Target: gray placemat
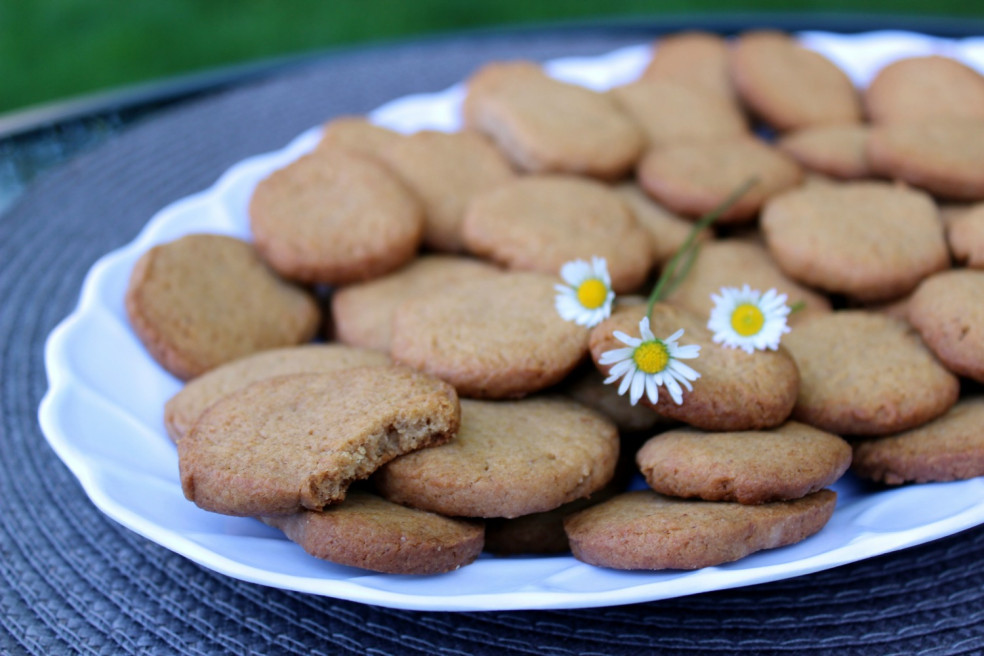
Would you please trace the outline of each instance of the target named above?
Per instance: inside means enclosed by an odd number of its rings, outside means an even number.
[[[642,29],[529,31],[440,40],[341,53],[302,70],[166,111],[37,181],[0,221],[0,649],[4,653],[143,653],[468,654],[491,653],[580,654],[600,653],[885,654],[958,654],[984,651],[984,528],[922,546],[806,577],[738,590],[630,606],[564,611],[429,613],[393,610],[246,584],[206,570],[122,528],[99,513],[43,439],[35,416],[46,386],[42,348],[47,334],[76,304],[83,275],[100,255],[131,240],[153,213],[171,201],[210,185],[227,167],[246,156],[280,147],[299,132],[332,116],[365,112],[392,98],[412,92],[441,90],[489,59],[600,53],[649,38]]]

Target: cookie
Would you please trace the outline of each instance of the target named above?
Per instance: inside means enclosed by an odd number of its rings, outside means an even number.
[[[393,460],[372,477],[378,491],[391,501],[450,516],[483,517],[515,517],[550,510],[599,490],[612,479],[619,452],[618,431],[612,423],[593,411],[571,401],[558,398],[536,398],[517,401],[461,401],[461,425],[455,439],[442,446],[421,451]]]
[[[618,178],[628,172],[636,162],[644,145],[644,138],[638,127],[604,94],[551,78],[536,63],[519,61],[488,64],[473,75],[467,84],[467,91],[462,110],[465,125],[488,135],[519,170],[534,173],[573,173],[608,179]]]
[[[674,81],[643,78],[628,84],[616,87],[610,93],[617,103],[635,122],[645,134],[649,147],[660,147],[679,142],[712,140],[740,136],[748,134],[748,127],[744,116],[735,105],[698,89]]]
[[[366,155],[377,157],[404,138],[402,134],[372,123],[364,117],[350,116],[342,116],[334,119],[326,123],[323,128],[322,136],[316,148],[319,150],[340,148]]]
[[[676,404],[665,390],[661,388],[657,404],[651,404],[644,395],[639,403],[651,406],[660,414],[706,430],[750,430],[777,426],[785,421],[795,404],[799,379],[796,365],[785,349],[748,353],[740,349],[727,348],[714,343],[712,333],[706,328],[707,317],[692,314],[682,309],[665,304],[656,304],[651,319],[651,328],[657,339],[664,339],[680,329],[684,330],[680,345],[695,344],[701,346],[699,357],[686,362],[701,375],[693,384],[693,390],[685,392],[682,404]],[[598,364],[603,352],[626,347],[612,333],[620,331],[634,337],[639,337],[639,322],[645,315],[646,305],[618,307],[610,318],[591,329],[590,348],[595,365],[607,376],[612,366]]]
[[[425,212],[424,245],[433,250],[448,252],[459,252],[464,250],[461,228],[467,204],[475,196],[510,181],[516,177],[507,160],[491,142],[482,135],[473,131],[446,133],[434,131],[422,131],[403,138],[381,153],[381,157],[420,200]]]
[[[636,460],[647,483],[655,491],[666,496],[755,504],[800,498],[829,486],[841,477],[850,465],[852,452],[850,445],[840,437],[797,422],[788,422],[772,430],[710,433],[692,429],[671,430],[649,439],[637,453]]]
[[[839,179],[857,179],[873,177],[865,152],[869,128],[861,124],[824,124],[790,132],[778,141],[778,148],[792,157],[802,166],[808,170]]]
[[[802,171],[793,159],[760,140],[751,138],[740,138],[728,140],[680,144],[652,150],[641,160],[638,170],[638,180],[643,189],[672,211],[688,216],[700,216],[715,208],[742,186],[754,179],[755,184],[717,220],[719,224],[737,223],[752,220],[768,198],[799,184],[802,178]]]
[[[882,68],[875,76],[864,93],[864,102],[868,115],[873,122],[916,122],[928,119],[948,117],[984,119],[984,76],[973,69],[951,58],[935,55],[899,59]]]
[[[939,196],[955,200],[974,201],[984,199],[984,119],[941,118],[914,123],[893,123],[877,125],[871,130],[866,146],[866,156],[873,171],[879,175],[900,180]]]
[[[645,281],[652,264],[649,239],[621,198],[606,185],[593,180],[571,176],[526,176],[475,198],[469,207],[464,225],[464,240],[469,251],[513,269],[535,271],[557,275],[566,262],[577,259],[590,260],[593,255],[606,259],[613,289],[617,293],[633,291]]]
[[[976,269],[984,269],[984,204],[975,206],[951,220],[946,226],[947,239],[953,259],[969,267]]]
[[[424,220],[419,202],[394,175],[374,158],[338,148],[321,150],[302,157],[259,182],[249,203],[250,224],[258,251],[274,269],[287,278],[307,283],[346,284],[374,278],[400,267],[415,256],[423,233]]]
[[[343,502],[319,512],[306,510],[294,514],[264,518],[265,522],[283,531],[287,537],[315,557],[335,563],[383,573],[425,575],[449,572],[474,561],[482,551],[484,540],[482,523],[454,519],[392,503],[368,492],[352,491]]]
[[[390,351],[393,316],[398,306],[408,299],[452,286],[461,281],[495,276],[501,273],[498,268],[476,259],[447,255],[423,255],[399,270],[374,280],[344,287],[335,291],[330,300],[336,339],[349,345]]]
[[[910,429],[940,416],[956,402],[959,391],[958,379],[940,364],[911,327],[903,321],[884,314],[861,311],[839,311],[815,317],[799,326],[784,338],[784,343],[796,360],[801,378],[798,400],[792,414],[794,419],[842,436],[883,435]]]
[[[225,396],[213,403],[177,444],[182,487],[186,497],[208,511],[240,516],[262,516],[294,513],[303,509],[318,510],[344,499],[348,484],[366,477],[389,460],[414,450],[447,442],[458,430],[460,410],[454,389],[435,378],[400,367],[366,367],[311,374],[293,374],[260,380]]]
[[[696,31],[689,31],[660,37],[654,44],[654,50],[650,61],[642,73],[643,78],[648,79],[672,81],[712,95],[725,102],[736,104],[736,93],[731,80],[729,68],[729,47],[727,41],[719,35]]]
[[[125,306],[131,326],[152,357],[169,372],[185,381],[226,362],[260,350],[303,343],[312,338],[320,322],[320,312],[313,298],[306,292],[281,280],[266,267],[249,244],[231,237],[196,233],[153,247],[138,260],[131,273],[125,297]]]
[[[947,368],[956,374],[984,382],[984,272],[975,270],[963,269],[942,272],[924,280],[913,294],[909,307],[908,319],[919,332],[925,342]]]
[[[651,249],[656,264],[664,264],[679,250],[693,229],[693,221],[682,217],[670,211],[658,203],[644,192],[637,183],[630,181],[616,185],[614,189],[628,206],[640,227],[649,234]],[[703,242],[713,237],[712,230],[706,229],[697,234],[697,240]]]
[[[488,279],[464,281],[450,289],[409,299],[398,307],[394,317],[391,356],[397,361],[450,382],[463,397],[502,398],[519,397],[560,382],[587,354],[587,329],[562,319],[554,308],[556,276],[515,272]]]
[[[779,547],[799,542],[821,530],[830,518],[836,504],[836,492],[821,490],[801,499],[754,505],[674,499],[649,491],[629,492],[568,517],[565,525],[574,557],[586,563],[608,568],[653,570],[672,569],[691,570],[731,562],[757,551]]]
[[[900,297],[912,290],[925,277],[950,265],[942,226],[933,200],[924,193],[882,182],[866,181],[823,186],[815,185],[791,191],[771,200],[762,212],[761,225],[771,254],[785,273],[801,283],[867,302],[889,300]]]
[[[927,482],[961,480],[984,475],[984,416],[984,398],[977,396],[961,400],[944,415],[924,425],[899,434],[855,442],[852,470],[858,476],[891,485],[898,485],[908,482],[923,483]]]
[[[789,35],[769,30],[744,33],[738,38],[731,52],[730,67],[732,78],[742,100],[754,113],[771,126],[781,131],[794,130],[816,125],[839,123],[859,123],[862,117],[861,102],[858,93],[849,77],[832,62],[819,53],[802,47]]]
[[[164,422],[168,435],[177,443],[187,432],[202,413],[215,401],[229,393],[262,379],[291,373],[312,373],[363,366],[385,365],[390,363],[389,357],[382,353],[335,344],[310,344],[299,346],[266,350],[228,362],[190,381],[175,395],[166,402],[164,410]]]

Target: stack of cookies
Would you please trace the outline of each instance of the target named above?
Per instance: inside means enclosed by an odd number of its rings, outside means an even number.
[[[261,518],[320,559],[382,572],[427,574],[451,571],[487,553],[564,553],[595,565],[625,569],[695,569],[802,540],[822,529],[837,505],[830,487],[847,469],[886,485],[984,476],[984,271],[984,198],[984,76],[954,60],[934,56],[895,61],[860,91],[835,64],[781,33],[753,31],[732,40],[694,32],[660,39],[640,79],[603,93],[554,80],[533,62],[490,63],[468,79],[461,132],[400,134],[354,116],[332,120],[315,150],[260,181],[248,206],[253,242],[197,233],[149,250],[134,268],[125,300],[131,324],[153,358],[187,385],[163,408],[164,423],[178,450],[182,486],[188,499],[208,511]],[[603,382],[613,366],[602,357],[646,318],[657,337],[683,330],[685,343],[700,346],[696,379],[680,403],[664,390],[636,405]],[[707,324],[714,293],[741,285],[782,293],[796,309],[781,347],[751,352],[719,344]],[[603,257],[617,302],[610,317],[593,326],[563,319],[555,308],[555,286],[564,263]],[[645,301],[653,280],[691,236],[701,246],[678,285],[649,311]],[[707,229],[694,233],[694,222],[750,179],[755,183]]]

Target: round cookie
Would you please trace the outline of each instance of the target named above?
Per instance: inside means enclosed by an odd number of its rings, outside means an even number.
[[[262,516],[294,513],[302,509],[317,510],[344,499],[348,486],[399,455],[452,439],[459,426],[460,408],[454,389],[435,378],[400,367],[366,367],[319,373],[286,375],[261,380],[224,396],[209,407],[177,445],[182,487],[187,498],[206,510],[238,516]]]
[[[363,366],[388,365],[391,359],[384,353],[334,344],[308,344],[300,346],[279,348],[263,351],[237,359],[219,366],[192,380],[167,402],[164,409],[164,423],[168,434],[174,442],[178,442],[187,432],[208,406],[225,395],[259,380],[285,374],[302,373],[312,373]]]
[[[893,123],[877,125],[870,132],[866,147],[866,156],[872,169],[876,174],[900,180],[942,197],[957,200],[974,201],[984,199],[984,119],[936,118],[914,123]]]
[[[773,196],[799,184],[802,178],[801,168],[791,158],[758,139],[750,138],[739,138],[728,140],[679,144],[649,151],[641,161],[637,172],[640,185],[652,196],[671,210],[687,216],[699,216],[717,207],[742,185],[755,179],[755,184],[727,211],[717,220],[719,224],[744,222],[753,219],[765,202]]]
[[[984,411],[984,398],[978,396],[961,400],[944,415],[924,425],[899,434],[855,442],[852,470],[858,476],[891,485],[897,485],[908,482],[923,483],[927,482],[961,480],[984,475]]]
[[[502,273],[498,268],[476,259],[446,255],[423,255],[397,271],[374,280],[345,287],[335,291],[331,299],[331,307],[336,339],[349,345],[390,351],[393,317],[398,305],[411,298],[444,289],[465,280],[493,277]]]
[[[455,252],[464,250],[461,228],[467,205],[474,196],[510,181],[516,177],[507,160],[485,137],[474,131],[447,133],[432,131],[422,131],[402,138],[381,153],[381,157],[420,200],[425,211],[424,245],[433,250]]]
[[[257,249],[268,263],[283,276],[306,283],[345,284],[375,278],[399,267],[414,257],[420,243],[424,226],[421,208],[417,200],[393,174],[373,158],[340,148],[326,148],[302,157],[259,182],[249,204],[250,223]]]
[[[644,79],[667,80],[686,85],[732,104],[737,104],[736,94],[731,80],[729,68],[729,47],[727,41],[719,35],[701,31],[687,31],[660,37],[654,44],[654,51],[650,61],[642,74]]]
[[[557,398],[536,398],[517,401],[461,401],[461,425],[455,439],[441,446],[420,451],[394,460],[377,472],[373,479],[379,492],[391,501],[451,516],[484,517],[516,517],[550,510],[599,490],[612,479],[619,454],[618,431],[612,423],[593,411],[571,401]]]
[[[131,326],[152,357],[168,371],[185,381],[226,362],[259,350],[302,343],[312,338],[320,322],[320,312],[313,298],[306,292],[281,280],[268,269],[247,242],[221,235],[195,234],[153,247],[139,258],[131,273],[125,297],[125,306]]]
[[[769,30],[744,33],[738,38],[731,52],[730,62],[732,78],[742,100],[769,125],[781,131],[799,129],[815,125],[835,123],[857,123],[861,121],[861,102],[856,89],[848,76],[824,56],[801,46],[789,35]]]
[[[404,136],[398,132],[373,124],[364,117],[352,116],[344,116],[333,119],[324,125],[322,136],[316,148],[319,150],[340,148],[371,156],[378,157],[396,143],[402,140]]]
[[[869,128],[861,124],[825,124],[802,129],[789,133],[777,142],[779,149],[791,156],[801,165],[808,170],[841,179],[857,179],[873,177],[865,152]]]
[[[882,68],[872,80],[864,94],[864,102],[870,120],[877,123],[888,122],[916,122],[931,118],[956,117],[984,119],[984,76],[973,69],[951,58],[936,55],[899,59]]]
[[[925,277],[950,265],[943,227],[932,199],[923,193],[882,182],[855,182],[835,185],[813,185],[789,192],[771,200],[762,213],[761,224],[769,249],[779,266],[791,277],[805,284],[864,301],[881,301],[900,297],[912,290]]]
[[[482,398],[500,398],[519,397],[560,382],[584,357],[587,351],[587,329],[562,319],[554,309],[555,277],[534,273],[509,272],[493,278],[464,281],[450,289],[407,300],[395,312],[391,356],[397,361],[451,382],[462,396]]]
[[[693,384],[693,390],[684,393],[682,404],[678,405],[661,389],[657,404],[652,405],[644,395],[639,403],[651,406],[660,414],[706,430],[751,430],[777,426],[785,421],[795,404],[799,378],[796,365],[785,349],[749,354],[740,349],[726,348],[712,342],[713,335],[706,328],[706,318],[666,304],[657,304],[652,312],[651,329],[658,339],[663,339],[680,329],[684,330],[680,345],[695,344],[701,346],[699,358],[686,362],[701,375]],[[597,367],[604,374],[608,374],[611,366],[598,364],[602,353],[626,346],[612,335],[616,330],[638,338],[640,321],[645,315],[646,305],[618,307],[611,317],[591,330],[590,350]]]
[[[794,419],[839,435],[884,435],[912,428],[941,415],[956,402],[959,391],[958,379],[940,364],[911,327],[903,321],[884,314],[859,311],[839,311],[815,317],[799,326],[784,338],[784,343],[795,359],[801,375],[799,396],[792,414]]]
[[[636,461],[649,486],[658,493],[676,497],[755,504],[800,498],[829,486],[841,477],[851,463],[851,446],[840,437],[797,422],[788,422],[772,430],[711,433],[690,429],[671,430],[649,439],[637,453]]]
[[[469,79],[462,109],[465,125],[487,134],[520,171],[535,173],[573,173],[608,179],[618,178],[630,170],[638,158],[644,145],[644,138],[638,127],[604,94],[551,78],[536,63],[518,61],[487,64]]]
[[[955,217],[947,223],[947,238],[951,253],[956,261],[963,263],[968,267],[976,269],[984,269],[984,204],[979,204]]]
[[[424,575],[450,572],[475,560],[482,551],[484,529],[480,523],[450,518],[392,503],[368,492],[352,491],[343,502],[319,512],[303,511],[290,515],[263,518],[266,523],[283,531],[287,537],[315,557],[335,563],[384,573]]]
[[[570,516],[564,521],[574,558],[590,564],[609,568],[654,570],[671,569],[691,570],[731,562],[757,551],[796,543],[818,532],[830,520],[836,504],[836,492],[821,490],[801,499],[755,505],[675,499],[647,491],[629,492]]]
[[[649,234],[652,253],[656,264],[662,264],[668,261],[681,247],[688,238],[694,227],[693,221],[674,214],[651,198],[633,180],[616,185],[614,189],[631,210],[641,228]],[[713,238],[711,229],[706,229],[697,234],[698,241],[703,242]]]
[[[908,317],[913,326],[917,329],[925,342],[947,368],[956,374],[984,382],[984,271],[961,269],[941,272],[924,280],[913,294],[909,306]]]
[[[464,226],[464,238],[469,251],[514,269],[536,271],[556,275],[566,262],[577,259],[589,260],[593,256],[605,258],[611,278],[612,289],[617,293],[631,292],[645,281],[652,264],[649,239],[621,198],[606,185],[589,179],[555,175],[523,177],[475,198],[469,207]]]

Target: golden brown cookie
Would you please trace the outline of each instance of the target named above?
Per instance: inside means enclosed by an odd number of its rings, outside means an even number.
[[[580,174],[607,179],[617,178],[629,171],[638,159],[644,144],[644,138],[638,127],[604,94],[551,78],[534,62],[516,62],[487,64],[469,79],[462,112],[465,124],[488,135],[520,170],[536,173],[562,172]]]
[[[294,513],[303,509],[318,510],[344,499],[349,483],[368,477],[376,469],[397,456],[450,440],[458,429],[460,412],[457,396],[450,386],[432,377],[400,367],[366,367],[311,374],[293,374],[261,380],[221,398],[208,409],[177,444],[182,486],[185,496],[206,510],[238,516],[262,516]]]
[[[859,476],[891,485],[913,482],[920,483],[939,481],[961,480],[984,475],[984,398],[977,396],[961,400],[944,415],[924,425],[898,434],[859,441],[854,444],[854,460],[851,470]]]
[[[305,156],[271,174],[257,185],[249,205],[250,223],[258,251],[272,267],[287,278],[308,283],[344,284],[370,279],[398,268],[415,256],[423,233],[423,216],[419,202],[394,175],[374,158],[339,148],[327,148]]]
[[[794,419],[843,436],[862,435],[885,435],[917,426],[941,415],[955,403],[959,392],[959,381],[940,364],[911,327],[903,321],[884,314],[861,311],[838,311],[803,323],[785,337],[784,343],[795,359],[801,374],[799,397],[792,415]]]
[[[649,235],[653,254],[656,264],[662,264],[669,260],[681,247],[693,229],[693,221],[682,217],[670,211],[658,203],[644,192],[637,183],[630,181],[614,186],[615,190],[633,213],[638,223]],[[702,243],[714,236],[708,228],[698,234],[697,239]]]
[[[677,429],[660,434],[647,441],[636,455],[636,460],[649,486],[658,493],[676,497],[755,504],[800,498],[829,486],[841,477],[851,463],[851,446],[840,437],[797,422],[788,422],[772,430],[710,433],[692,429]]]
[[[309,344],[300,346],[271,349],[245,356],[219,366],[192,380],[164,405],[164,423],[169,436],[177,443],[209,405],[227,394],[262,379],[280,375],[296,373],[314,373],[363,366],[387,365],[391,360],[385,353],[335,344]]]
[[[908,319],[919,332],[925,342],[947,368],[956,374],[984,382],[984,271],[961,269],[941,272],[924,280],[913,294],[909,307]]]
[[[806,128],[789,133],[777,142],[779,149],[793,157],[798,163],[808,170],[839,179],[856,179],[873,177],[865,152],[869,128],[861,124],[824,124]]]
[[[344,116],[333,119],[324,125],[322,136],[316,148],[319,150],[341,148],[370,156],[377,157],[404,138],[402,134],[372,123],[364,117],[352,116]]]
[[[195,234],[153,247],[139,259],[132,270],[125,298],[126,309],[130,324],[153,358],[167,370],[179,378],[187,380],[224,363],[259,350],[302,343],[312,338],[320,321],[320,312],[314,300],[308,293],[281,280],[266,267],[249,244],[235,238],[219,235]]]
[[[655,42],[653,55],[642,75],[646,79],[668,80],[690,86],[705,93],[711,94],[723,101],[736,104],[736,93],[731,80],[728,61],[729,57],[729,47],[727,41],[719,35],[696,31],[688,31],[661,37]]]
[[[885,183],[871,181],[807,187],[789,192],[771,200],[762,212],[761,223],[770,251],[778,264],[789,276],[805,284],[865,301],[881,301],[900,297],[912,290],[925,277],[950,265],[942,226],[933,200],[924,193]]]
[[[738,38],[731,52],[730,62],[732,78],[741,98],[757,115],[774,128],[783,131],[823,124],[861,122],[861,100],[850,78],[833,63],[821,54],[802,47],[789,35],[768,30],[744,33]]]
[[[587,329],[562,319],[554,309],[555,277],[542,274],[513,272],[488,279],[464,281],[450,289],[407,300],[395,312],[391,355],[396,361],[432,374],[453,384],[462,396],[481,398],[500,398],[519,397],[560,382],[587,354]]]
[[[801,169],[793,159],[760,140],[751,138],[740,138],[723,141],[687,143],[649,151],[641,161],[638,170],[639,184],[651,195],[671,210],[687,216],[699,216],[715,208],[740,187],[753,180],[755,184],[717,221],[722,224],[743,222],[753,219],[765,202],[773,196],[799,184],[802,178]]]
[[[469,251],[514,269],[536,271],[557,275],[565,263],[576,259],[589,260],[594,256],[606,259],[613,290],[618,293],[633,291],[644,282],[653,263],[648,237],[622,199],[605,184],[585,178],[551,175],[523,177],[475,198],[469,207],[464,226],[464,238]]]
[[[425,211],[424,245],[437,251],[458,252],[464,250],[461,229],[467,205],[473,197],[510,181],[516,177],[507,160],[491,142],[482,135],[473,131],[446,133],[434,131],[422,131],[403,138],[381,153],[381,157],[419,198]]]
[[[821,490],[801,499],[755,505],[675,499],[647,491],[629,492],[568,517],[564,522],[574,557],[589,564],[618,569],[696,569],[731,562],[757,551],[796,543],[818,532],[829,520],[836,504],[836,494],[829,490]]]
[[[680,329],[684,331],[680,345],[700,345],[699,357],[686,363],[701,375],[693,384],[693,390],[684,393],[682,404],[678,404],[661,388],[657,404],[651,404],[644,395],[640,403],[652,406],[659,414],[708,430],[750,430],[776,426],[784,422],[795,404],[799,377],[795,363],[785,350],[756,352],[751,354],[739,349],[726,348],[713,342],[711,333],[706,327],[708,319],[666,304],[656,304],[652,315],[651,328],[657,339],[665,339]],[[619,307],[609,319],[599,324],[591,331],[590,346],[592,357],[601,372],[607,375],[612,366],[598,364],[603,352],[626,347],[612,334],[617,330],[633,337],[639,337],[639,322],[645,315],[645,305]]]
[[[968,267],[976,269],[984,269],[984,203],[972,207],[946,223],[947,238],[951,253],[956,261],[964,264]]]
[[[865,107],[872,122],[915,122],[933,118],[958,117],[984,119],[984,76],[973,69],[951,58],[935,55],[899,59],[882,68],[872,80],[864,94]]]
[[[479,401],[463,399],[461,403],[461,425],[455,439],[441,446],[420,451],[394,460],[377,472],[373,479],[379,492],[391,501],[451,516],[484,517],[514,517],[550,510],[599,490],[611,481],[618,458],[619,442],[617,428],[601,415],[572,401],[558,398],[536,398],[517,401]]]
[[[475,560],[483,548],[483,527],[481,523],[450,518],[392,503],[368,492],[352,491],[343,502],[319,512],[306,510],[294,514],[264,518],[265,522],[283,531],[289,539],[298,544],[308,553],[318,558],[339,564],[392,574],[437,574],[452,571]]]
[[[345,287],[335,291],[331,300],[331,306],[336,339],[349,345],[378,349],[388,352],[391,344],[393,315],[400,304],[411,298],[441,290],[465,280],[493,277],[502,272],[496,267],[476,259],[447,255],[423,255],[399,270],[374,280]]]

